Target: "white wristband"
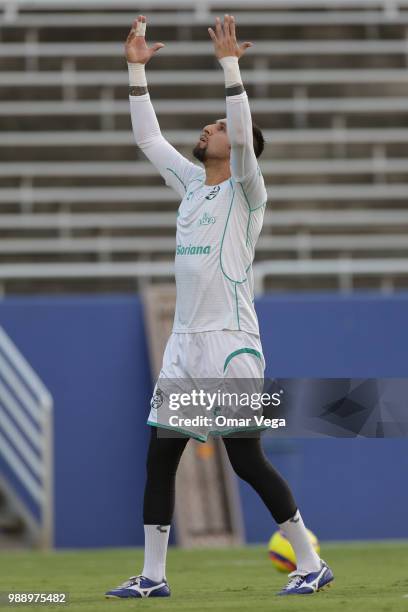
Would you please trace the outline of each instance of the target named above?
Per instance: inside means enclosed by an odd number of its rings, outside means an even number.
[[[242,80],[239,67],[238,58],[235,56],[227,56],[219,59],[219,61],[224,70],[225,84],[226,87],[230,87],[233,85],[242,84]]]
[[[132,86],[146,87],[147,83],[145,71],[145,65],[140,63],[130,63],[128,61],[129,85]]]

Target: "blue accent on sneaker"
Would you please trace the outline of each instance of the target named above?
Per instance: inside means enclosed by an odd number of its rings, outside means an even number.
[[[171,593],[170,589],[166,580],[159,582],[155,582],[141,575],[139,576],[134,576],[130,578],[122,584],[115,588],[105,593],[105,598],[135,598],[158,597],[169,597]]]
[[[290,579],[287,585],[277,595],[281,595],[312,594],[322,589],[334,580],[334,576],[332,571],[325,562],[321,559],[321,566],[318,571],[309,573],[295,571],[288,575]]]

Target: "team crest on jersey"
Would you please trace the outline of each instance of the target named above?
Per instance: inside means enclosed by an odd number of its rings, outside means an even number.
[[[208,212],[204,212],[203,216],[199,220],[198,224],[201,226],[202,225],[210,225],[215,223],[216,219],[214,216],[210,215],[209,214]]]
[[[157,388],[152,398],[151,399],[150,405],[151,409],[155,409],[157,410],[162,405],[164,400],[163,396],[163,392],[158,388]]]
[[[219,185],[217,185],[212,189],[206,197],[205,199],[210,200],[214,199],[218,194],[220,190],[221,189]]]

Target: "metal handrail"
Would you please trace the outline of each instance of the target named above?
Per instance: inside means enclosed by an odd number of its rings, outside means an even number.
[[[92,253],[98,255],[108,255],[118,253],[126,253],[134,255],[155,254],[166,254],[173,253],[175,249],[175,240],[174,236],[156,236],[112,237],[106,236],[83,238],[53,238],[1,239],[0,244],[0,254],[51,254]],[[325,251],[341,251],[349,250],[353,251],[382,250],[408,250],[408,241],[405,233],[401,234],[334,234],[316,235],[308,233],[298,233],[291,235],[261,235],[256,245],[256,253],[265,252],[296,251],[300,252]]]
[[[322,259],[314,260],[306,259],[257,262],[253,265],[255,295],[263,294],[265,281],[268,276],[292,277],[313,276],[335,276],[339,278],[340,285],[344,287],[350,287],[353,276],[357,274],[372,275],[385,275],[408,274],[408,258],[393,258],[353,259],[341,257],[337,259]],[[100,263],[18,264],[10,264],[0,265],[0,280],[21,279],[65,279],[108,278],[124,278],[138,280],[144,279],[149,281],[155,278],[172,278],[174,274],[174,262],[115,262]]]
[[[285,26],[312,25],[316,26],[339,25],[387,25],[396,23],[402,25],[408,23],[408,14],[395,10],[367,10],[361,11],[355,10],[309,11],[246,11],[234,8],[234,13],[239,23],[244,23],[248,26],[257,25]],[[134,12],[99,12],[93,11],[88,13],[84,11],[64,13],[52,12],[25,12],[20,14],[16,11],[9,10],[4,12],[3,19],[0,13],[0,25],[5,28],[18,26],[22,28],[53,27],[59,28],[74,27],[90,27],[94,28],[109,27],[127,27],[134,20]],[[163,12],[149,11],[149,22],[151,26],[158,27],[181,26],[185,25],[191,27],[208,26],[218,13],[205,12],[201,13],[187,9],[183,11]]]
[[[54,187],[35,188],[24,184],[18,188],[0,188],[0,206],[12,203],[23,205],[29,205],[36,202],[66,204],[84,203],[95,204],[114,202],[127,202],[132,203],[136,206],[141,203],[156,202],[168,203],[180,201],[180,196],[174,191],[167,187]],[[336,201],[366,200],[370,201],[387,200],[407,200],[407,183],[344,184],[340,183],[316,184],[305,184],[293,185],[275,185],[267,188],[268,201],[289,201],[297,199],[304,202],[312,200],[319,201],[330,199]]]
[[[267,143],[279,144],[342,143],[408,143],[408,128],[335,128],[326,129],[319,128],[311,129],[264,129],[263,133]],[[65,147],[73,145],[77,146],[110,145],[134,145],[134,137],[130,130],[98,130],[83,130],[67,131],[63,130],[47,131],[13,131],[3,132],[0,147],[11,146],[58,146]],[[197,141],[197,130],[189,130],[163,130],[163,135],[172,143],[178,145],[190,145]],[[150,164],[146,163],[146,167],[154,168]],[[152,168],[151,172],[157,172]]]
[[[61,162],[2,162],[0,166],[0,177],[77,177],[124,176],[128,177],[145,176],[158,176],[157,170],[150,162],[107,161],[72,161],[68,160]],[[387,157],[378,158],[374,157],[364,158],[302,159],[275,159],[260,161],[259,165],[264,175],[271,175],[338,174],[383,173],[408,172],[408,158],[391,158]]]
[[[408,258],[360,259],[354,259],[341,257],[336,259],[319,260],[302,260],[270,261],[260,262],[254,265],[254,288],[256,296],[265,292],[265,279],[270,276],[297,277],[308,276],[337,276],[341,287],[351,289],[353,276],[360,274],[369,275],[385,275],[408,274]]]
[[[325,40],[286,40],[278,41],[258,40],[251,51],[251,55],[280,55],[299,54],[304,55],[313,54],[334,54],[338,55],[363,54],[407,54],[407,43],[406,39],[363,40],[336,39],[331,41]],[[59,56],[75,58],[92,57],[123,57],[123,44],[114,42],[66,43],[54,43],[28,41],[16,43],[0,43],[0,58],[49,57],[55,58]],[[167,57],[213,56],[213,47],[211,43],[199,41],[195,42],[163,41],[165,45],[165,53]],[[31,72],[24,72],[28,76]]]
[[[378,68],[362,69],[334,68],[330,69],[298,69],[242,70],[242,78],[246,85],[260,85],[283,84],[293,85],[355,83],[369,83],[373,84],[384,83],[404,83],[408,81],[408,71],[404,68],[394,68],[382,69]],[[1,86],[7,87],[12,86],[38,87],[97,86],[125,86],[127,77],[124,70],[98,71],[64,69],[55,71],[2,71]],[[224,81],[222,72],[218,70],[193,70],[185,69],[173,70],[153,70],[149,72],[149,84],[162,87],[166,86],[173,87],[179,85],[222,85]],[[205,108],[205,100],[201,104]],[[24,104],[30,103],[20,103],[21,108]],[[364,102],[361,110],[364,111]],[[312,103],[313,99],[307,102]],[[7,102],[1,105],[6,106]]]
[[[257,98],[251,100],[251,109],[254,114],[270,114],[271,112],[284,114],[321,113],[338,114],[347,113],[369,113],[376,112],[389,113],[400,112],[407,113],[408,105],[408,97],[400,96],[384,97],[305,98],[300,99],[288,98],[273,99]],[[94,99],[95,100],[45,101],[22,101],[14,100],[0,103],[0,116],[51,116],[88,115],[92,116],[103,115],[129,115],[129,100]],[[204,100],[190,99],[154,99],[155,114],[182,115],[188,112],[192,115],[208,115],[214,113],[225,113],[225,98]]]
[[[103,228],[107,229],[122,228],[142,229],[147,228],[161,228],[174,230],[176,222],[176,210],[172,212],[165,212],[101,213],[34,213],[20,214],[6,213],[1,215],[1,221],[2,229],[37,230],[55,230],[68,231],[72,229],[88,229]],[[408,225],[408,210],[388,209],[377,210],[370,209],[334,210],[313,209],[297,210],[265,210],[264,229],[272,228],[300,226],[311,227],[376,227]]]
[[[0,8],[15,10],[22,8],[29,9],[48,9],[65,11],[71,9],[87,10],[92,9],[134,9],[134,0],[0,0]],[[335,8],[378,7],[387,10],[396,10],[400,7],[408,6],[408,0],[336,0],[335,4],[333,0],[254,0],[253,7],[270,9],[282,7],[294,9],[303,8],[331,8],[334,3]],[[175,9],[186,8],[190,10],[197,10],[202,13],[218,7],[248,8],[247,0],[173,0],[171,7]],[[168,8],[168,0],[139,0],[138,7],[151,9]]]
[[[41,519],[39,524],[37,519],[21,499],[11,483],[2,478],[2,485],[6,487],[11,497],[19,499],[19,508],[26,515],[30,526],[36,524],[37,529],[36,540],[41,547],[48,548],[53,546],[54,497],[53,486],[53,401],[51,395],[31,366],[19,351],[2,327],[0,327],[0,453],[11,469],[41,509]]]

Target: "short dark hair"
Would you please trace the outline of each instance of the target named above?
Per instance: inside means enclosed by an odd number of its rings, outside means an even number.
[[[257,158],[259,158],[263,151],[264,150],[265,142],[262,132],[259,126],[253,122],[252,125],[253,135],[253,139],[254,151]]]

